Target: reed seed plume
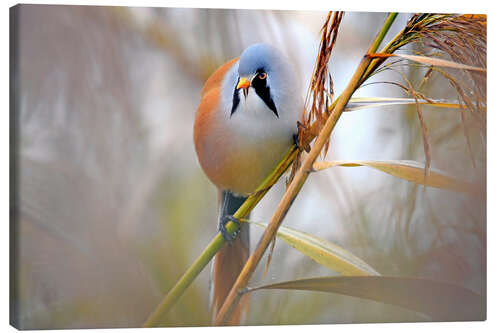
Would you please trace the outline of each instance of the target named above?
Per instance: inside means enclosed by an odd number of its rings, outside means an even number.
[[[439,62],[435,60],[436,66],[430,60],[426,65],[428,69],[418,89],[424,84],[432,73],[437,72],[444,76],[456,91],[460,101],[470,112],[474,116],[485,124],[486,118],[486,32],[487,24],[486,15],[414,14],[406,26],[386,48],[383,52],[386,56],[395,52],[405,46],[414,43],[420,55],[452,61],[463,66],[457,70],[446,70],[439,66]],[[379,58],[374,67],[378,67],[382,62]],[[483,70],[471,70],[471,68],[478,68]],[[368,75],[376,72],[372,70]]]
[[[329,107],[332,103],[334,95],[334,87],[332,78],[329,70],[328,65],[337,37],[344,12],[332,12],[330,11],[321,29],[321,37],[319,49],[305,101],[304,111],[302,117],[302,122],[298,123],[299,130],[298,135],[298,142],[300,151],[292,166],[291,174],[286,183],[289,184],[300,166],[300,152],[304,150],[309,152],[310,148],[309,144],[318,134],[330,113]],[[323,153],[326,155],[329,145],[329,139],[324,148]]]
[[[326,120],[330,112],[328,108],[333,101],[334,91],[333,81],[329,70],[328,65],[337,37],[340,24],[344,14],[343,12],[330,12],[321,30],[321,39],[318,53],[305,103],[307,107],[311,103],[309,112],[304,111],[302,124],[299,137],[299,143],[303,143],[308,144],[312,139],[311,135],[315,137]],[[324,151],[325,155],[329,147],[327,143]]]
[[[422,132],[422,137],[426,161],[426,171],[430,166],[431,157],[427,129],[422,112],[418,104],[418,99],[429,100],[429,98],[419,91],[426,84],[433,73],[439,74],[446,79],[457,94],[457,99],[462,109],[461,118],[469,151],[473,157],[469,134],[465,121],[467,113],[480,123],[480,127],[484,133],[486,125],[486,15],[421,14],[415,14],[409,20],[405,28],[379,53],[368,55],[375,59],[364,75],[366,79],[384,70],[391,69],[395,70],[403,76],[406,86],[396,82],[386,82],[398,85],[410,96],[416,99],[416,108]],[[420,66],[428,68],[419,84],[412,83],[399,71],[394,68],[401,65],[401,59],[411,61],[405,66],[413,66],[415,61]],[[414,54],[396,54],[395,52],[412,43],[412,50]],[[401,58],[380,68],[384,60],[390,57],[399,57]]]
[[[439,50],[447,57],[454,61],[462,64],[486,69],[486,15],[461,15],[459,16],[453,16],[441,21],[423,28],[418,41],[428,48]],[[456,77],[449,75],[448,79],[457,92],[461,100],[467,107],[473,116],[477,117],[482,121],[486,121],[486,71],[481,72],[465,70],[461,72],[463,79],[460,76]]]

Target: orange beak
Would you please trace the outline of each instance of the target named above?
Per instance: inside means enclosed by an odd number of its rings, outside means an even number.
[[[238,83],[237,88],[238,89],[243,88],[248,89],[250,85],[250,81],[245,78],[241,78]]]

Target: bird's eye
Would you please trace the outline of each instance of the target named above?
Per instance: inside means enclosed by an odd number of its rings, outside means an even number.
[[[261,73],[259,73],[258,76],[259,79],[263,80],[267,78],[267,73],[263,72]]]

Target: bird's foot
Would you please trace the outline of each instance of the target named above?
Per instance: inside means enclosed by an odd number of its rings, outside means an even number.
[[[294,134],[293,136],[293,140],[297,148],[300,149],[300,146],[298,138],[298,134]]]
[[[300,152],[305,151],[309,153],[310,151],[310,145],[306,142],[310,142],[315,136],[311,136],[312,133],[309,128],[305,126],[305,125],[298,121],[297,120],[297,125],[298,133],[293,135],[293,140],[295,144],[299,151]],[[299,139],[299,135],[302,135],[302,143]]]
[[[219,225],[218,228],[226,242],[230,243],[236,238],[240,231],[240,227],[241,223],[240,223],[239,219],[238,219],[231,215],[226,215],[222,217],[221,217],[219,221]],[[227,229],[226,228],[226,223],[228,222],[231,221],[236,224],[237,224],[238,228],[235,232],[229,233]]]

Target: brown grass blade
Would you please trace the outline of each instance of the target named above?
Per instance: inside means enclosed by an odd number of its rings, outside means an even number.
[[[380,275],[377,271],[361,259],[345,249],[333,243],[304,232],[287,227],[281,226],[277,233],[278,237],[302,253],[318,263],[330,269],[343,275]],[[265,224],[246,220],[244,221],[265,229],[267,225]]]
[[[486,319],[486,298],[470,290],[451,283],[421,278],[382,276],[336,276],[294,280],[247,289],[246,293],[266,289],[273,289],[319,291],[347,295],[399,306],[424,314],[435,320],[447,321],[482,320]]]
[[[335,166],[350,167],[357,167],[364,166],[373,168],[391,175],[417,184],[460,192],[473,192],[477,191],[476,186],[471,183],[458,179],[448,175],[445,172],[430,168],[426,176],[425,165],[415,161],[403,160],[388,160],[384,161],[319,161],[314,163],[313,167],[313,171],[321,171]]]
[[[487,69],[474,66],[467,65],[447,60],[439,58],[435,58],[423,56],[416,55],[400,54],[377,53],[373,54],[369,54],[368,56],[374,58],[382,58],[397,57],[410,60],[416,62],[430,66],[445,67],[466,70],[481,72],[485,73]]]
[[[423,99],[421,98],[416,101],[414,98],[373,97],[353,97],[348,104],[344,110],[346,112],[361,110],[371,108],[375,108],[398,105],[413,105],[417,103],[430,106],[441,108],[463,110],[461,103],[454,103],[446,101],[435,100],[431,99]]]

